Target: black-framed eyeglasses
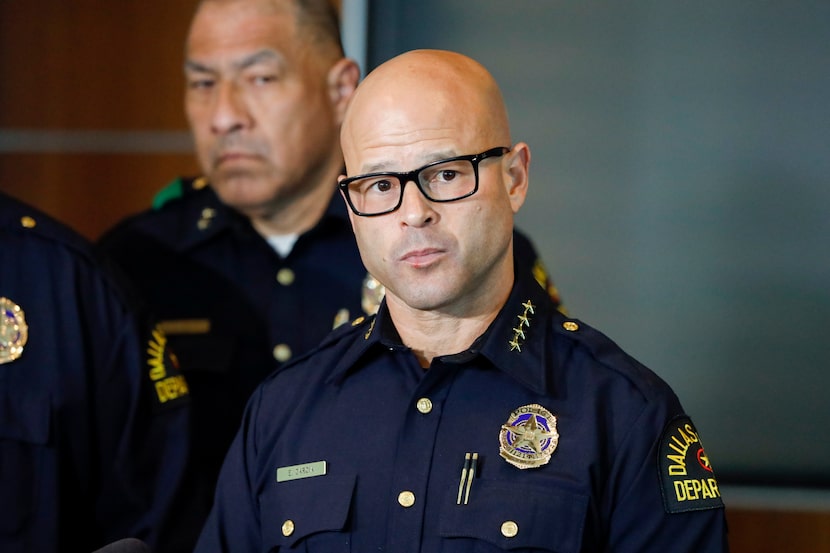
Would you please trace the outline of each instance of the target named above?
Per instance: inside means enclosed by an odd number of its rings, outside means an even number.
[[[352,211],[359,216],[377,216],[395,211],[401,206],[405,184],[412,181],[427,199],[434,202],[452,202],[475,194],[479,186],[478,165],[484,159],[503,156],[510,151],[508,147],[497,147],[478,154],[466,155],[435,161],[415,170],[407,172],[377,172],[345,178],[339,184]]]

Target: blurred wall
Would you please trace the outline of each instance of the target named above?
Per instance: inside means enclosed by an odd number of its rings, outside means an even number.
[[[402,51],[421,47],[454,49],[472,56],[489,68],[505,91],[515,139],[529,142],[532,152],[530,194],[517,222],[535,240],[573,315],[600,328],[675,386],[699,428],[723,481],[830,487],[830,440],[824,439],[830,412],[825,390],[830,386],[830,255],[827,244],[830,227],[830,4],[815,2],[565,2],[546,0],[481,1],[425,0],[418,3],[386,0],[373,4],[369,54],[372,65]]]

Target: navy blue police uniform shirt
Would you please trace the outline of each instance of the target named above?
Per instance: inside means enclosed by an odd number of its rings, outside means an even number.
[[[191,434],[193,453],[191,510],[202,513],[200,523],[189,529],[194,543],[209,510],[218,473],[225,454],[240,423],[245,403],[257,384],[287,360],[314,347],[332,329],[338,317],[347,321],[361,313],[361,289],[366,272],[361,263],[346,212],[334,201],[316,226],[298,237],[288,257],[281,257],[243,215],[223,205],[210,187],[188,188],[182,196],[167,201],[164,205],[129,218],[107,233],[98,244],[102,253],[120,267],[164,328],[190,387],[193,416]]]
[[[287,361],[312,349],[335,327],[359,315],[376,311],[380,299],[364,283],[368,276],[360,258],[343,199],[336,192],[319,224],[300,236],[287,256],[280,256],[243,215],[224,205],[204,179],[187,179],[166,188],[154,208],[131,217],[105,235],[98,246],[121,267],[161,321],[190,386],[194,418],[194,457],[199,460],[191,476],[202,480],[193,494],[192,509],[208,512],[221,463],[239,425],[245,404],[257,384]],[[530,273],[553,294],[557,293],[528,239],[517,234],[517,248]]]
[[[666,383],[589,325],[559,313],[540,287],[520,276],[498,318],[466,352],[435,358],[428,370],[422,369],[413,353],[402,344],[383,303],[377,315],[336,330],[313,352],[273,375],[253,394],[219,477],[215,504],[196,547],[197,553],[228,551],[395,552],[550,551],[560,553],[611,551],[618,553],[716,553],[727,551],[724,511],[715,476],[693,424]]]
[[[187,384],[177,370],[162,332],[140,322],[112,277],[95,261],[89,244],[77,234],[33,208],[0,193],[0,551],[89,551],[127,536],[139,538],[160,552],[170,550],[176,530],[167,525],[185,469],[187,447],[181,436],[188,425]]]

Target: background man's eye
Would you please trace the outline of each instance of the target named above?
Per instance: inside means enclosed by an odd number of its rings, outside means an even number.
[[[267,84],[275,81],[276,77],[272,75],[260,75],[262,76],[257,76],[253,78],[253,82],[258,85]]]
[[[195,90],[203,89],[207,89],[213,87],[214,81],[207,79],[197,79],[195,80],[191,80],[188,84],[188,88]]]

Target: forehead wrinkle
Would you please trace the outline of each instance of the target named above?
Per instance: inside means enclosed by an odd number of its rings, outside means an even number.
[[[458,155],[454,149],[446,148],[448,149],[435,150],[417,155],[420,165],[407,169],[400,169],[401,164],[400,159],[391,159],[387,158],[361,165],[361,173],[392,172],[405,172],[417,170],[434,162],[454,157]]]
[[[291,53],[283,50],[287,48],[292,49],[296,46],[297,30],[296,17],[290,6],[293,2],[262,0],[249,1],[227,0],[208,0],[201,3],[191,23],[185,44],[185,58],[203,63],[210,68],[201,58],[216,59],[218,63],[236,53],[236,58],[231,57],[230,61],[235,67],[248,66],[263,60],[246,59],[264,55],[268,56],[267,51],[277,58],[284,58]]]

